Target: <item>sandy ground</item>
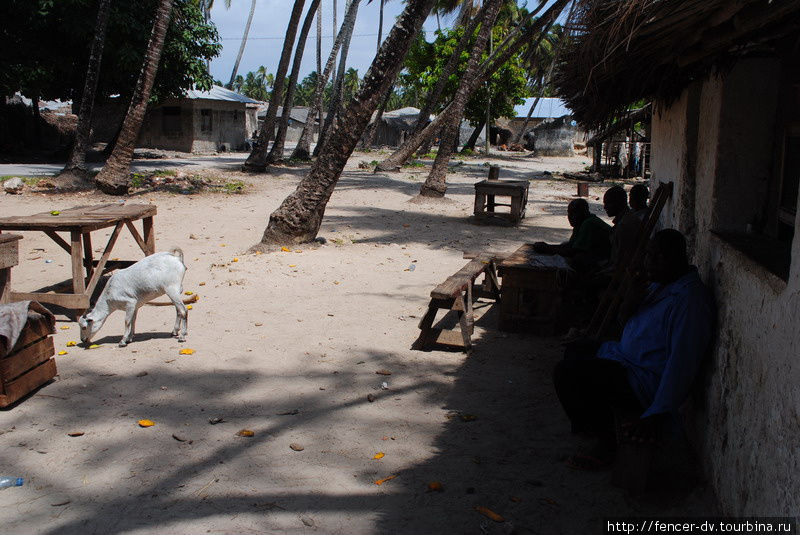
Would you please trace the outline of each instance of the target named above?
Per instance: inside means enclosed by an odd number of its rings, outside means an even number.
[[[611,473],[579,473],[563,465],[564,456],[587,447],[585,440],[571,435],[552,388],[550,371],[562,352],[558,339],[498,332],[495,306],[477,323],[474,353],[409,350],[432,288],[464,265],[463,249],[513,250],[526,241],[563,239],[569,234],[564,207],[575,191],[575,183],[541,178],[532,183],[526,218],[518,228],[470,225],[474,182],[485,177],[484,160],[470,160],[449,177],[448,203],[410,204],[426,174],[424,168],[377,176],[357,168],[358,162],[376,159],[378,154],[355,153],[328,205],[320,234],[328,244],[257,256],[245,251],[259,240],[269,215],[292,190],[307,168],[276,168],[273,173],[245,178],[252,186],[245,195],[148,193],[126,201],[156,203],[156,248],[178,246],[184,249],[188,270],[183,286],[201,296],[189,314],[189,337],[184,345],[169,337],[175,314],[171,307],[145,307],[140,311],[135,342],[118,349],[124,318],[118,312],[108,320],[92,350],[65,345],[79,338],[77,325],[61,315],[55,336],[59,377],[12,409],[0,412],[0,474],[26,477],[25,486],[0,492],[0,524],[4,533],[601,533],[607,517],[714,513],[707,489],[670,497],[633,496],[610,485]],[[44,235],[26,232],[13,281],[15,289],[32,290],[68,277],[68,256]],[[30,193],[0,196],[0,215],[18,215],[110,200],[95,193],[51,196]],[[537,171],[580,170],[588,163],[586,157],[537,159],[516,157],[499,159],[503,178],[530,176]],[[138,258],[132,238],[124,233],[114,255]],[[475,511],[476,506],[488,507],[508,520],[497,524]],[[592,209],[599,213],[603,186],[591,186]],[[444,492],[425,492],[431,481],[441,481]],[[235,435],[241,428],[255,431],[251,439]],[[148,429],[136,425],[143,417],[156,423]],[[180,348],[196,349],[193,355],[179,355]],[[381,486],[374,481],[396,475]],[[477,416],[464,422],[457,414]]]

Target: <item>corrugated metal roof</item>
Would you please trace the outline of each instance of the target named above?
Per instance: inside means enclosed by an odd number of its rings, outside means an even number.
[[[215,100],[230,101],[246,103],[258,103],[260,102],[220,86],[215,85],[208,91],[190,90],[186,92],[186,98],[193,99],[202,99]]]
[[[531,117],[534,118],[556,118],[568,115],[572,115],[572,112],[560,98],[549,98],[545,97],[540,99]],[[516,117],[526,117],[531,106],[536,98],[531,97],[525,99],[524,103],[514,107]]]

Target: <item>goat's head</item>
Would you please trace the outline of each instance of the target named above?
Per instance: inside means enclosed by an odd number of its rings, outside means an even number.
[[[104,323],[104,319],[97,321],[91,317],[91,312],[79,316],[78,322],[80,329],[80,338],[83,343],[88,343],[100,329]]]

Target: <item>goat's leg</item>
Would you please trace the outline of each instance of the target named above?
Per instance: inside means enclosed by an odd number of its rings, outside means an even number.
[[[135,323],[138,310],[135,303],[126,306],[125,328],[123,336],[119,343],[119,347],[125,347],[132,339],[135,327]]]
[[[167,291],[167,295],[174,305],[176,309],[176,320],[172,335],[174,336],[178,336],[178,341],[182,342],[185,341],[188,329],[188,311],[185,305],[182,301],[180,292],[172,291]]]

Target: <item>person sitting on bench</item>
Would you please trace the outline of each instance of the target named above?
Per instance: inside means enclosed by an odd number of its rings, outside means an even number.
[[[610,273],[614,270],[627,268],[631,257],[635,251],[642,227],[642,221],[631,209],[628,205],[628,198],[624,189],[617,185],[608,189],[604,195],[603,202],[604,208],[608,216],[614,219],[611,234],[611,251],[609,263],[606,271]]]
[[[710,348],[715,323],[715,308],[709,291],[701,281],[696,268],[688,264],[685,238],[676,230],[668,229],[657,232],[648,246],[645,267],[650,284],[634,284],[620,312],[634,311],[626,323],[620,341],[604,342],[582,340],[568,345],[563,359],[554,369],[554,383],[557,395],[572,424],[573,432],[590,432],[598,437],[597,445],[589,454],[571,456],[566,464],[579,469],[598,469],[612,464],[616,450],[616,437],[614,425],[614,409],[640,415],[634,421],[623,424],[624,436],[635,442],[654,442],[668,422],[678,423],[675,417],[678,409],[687,396],[701,361]]]
[[[632,186],[628,194],[629,204],[632,211],[641,221],[645,220],[649,211],[648,205],[649,195],[649,189],[643,184],[637,184]]]
[[[610,258],[611,248],[610,236],[611,227],[595,215],[590,213],[589,206],[585,199],[575,199],[569,203],[567,210],[568,221],[573,228],[572,235],[567,242],[560,244],[548,244],[544,242],[534,242],[534,250],[541,254],[557,254],[567,258],[571,266],[578,272],[587,272],[595,270]]]

